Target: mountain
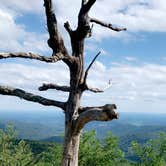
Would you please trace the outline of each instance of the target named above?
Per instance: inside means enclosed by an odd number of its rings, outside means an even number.
[[[120,120],[114,120],[110,122],[91,122],[85,126],[84,131],[95,130],[97,134],[97,136],[101,139],[110,131],[115,135],[119,137],[120,145],[123,150],[127,149],[131,141],[135,140],[141,143],[143,143],[149,139],[154,138],[158,132],[166,132],[166,114],[152,114],[130,113],[121,113]],[[59,112],[42,112],[38,111],[32,112],[33,111],[19,112],[15,112],[9,111],[11,112],[0,112],[0,129],[4,129],[6,125],[10,123],[14,125],[15,128],[18,132],[18,138],[26,139],[31,140],[39,140],[51,142],[53,141],[61,143],[63,142],[64,124],[64,115]]]

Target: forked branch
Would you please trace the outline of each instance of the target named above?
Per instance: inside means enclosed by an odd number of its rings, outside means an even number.
[[[117,109],[116,105],[114,104],[106,104],[106,105],[99,107],[88,107],[80,108],[80,113],[78,119],[76,121],[76,131],[80,131],[83,128],[85,124],[91,121],[109,121],[114,119],[118,119],[119,115],[116,111],[115,113],[115,109]]]
[[[78,37],[79,34],[79,38],[77,37],[77,38],[81,41],[85,39],[86,37],[90,37],[91,36],[91,32],[90,19],[88,13],[93,5],[96,1],[97,0],[82,0],[82,4],[78,17],[78,26],[76,32],[78,33],[76,33]]]
[[[41,104],[45,106],[55,106],[60,108],[63,109],[65,108],[65,103],[49,99],[42,97],[41,96],[30,93],[27,92],[21,89],[18,89],[6,86],[0,86],[0,94],[3,95],[15,96],[28,101],[35,102]]]
[[[55,84],[43,84],[42,86],[38,88],[40,91],[45,91],[49,89],[54,89],[59,90],[65,92],[70,92],[70,87],[68,86],[62,86]]]
[[[83,0],[82,3],[82,8],[84,13],[88,13],[89,11],[96,1],[97,0]]]

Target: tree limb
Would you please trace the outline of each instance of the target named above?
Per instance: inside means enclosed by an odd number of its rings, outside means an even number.
[[[98,52],[96,56],[94,57],[92,61],[88,67],[85,72],[84,81],[85,83],[88,75],[88,73],[93,64],[97,58],[101,53],[102,52]]]
[[[107,23],[105,23],[95,18],[90,18],[90,22],[92,22],[100,25],[108,28],[114,31],[118,31],[117,32],[121,31],[125,31],[128,29],[124,28],[115,27],[111,24]]]
[[[86,90],[88,90],[95,93],[99,93],[104,92],[104,91],[97,88],[92,88],[87,85],[87,79],[88,73],[93,64],[97,58],[101,53],[100,51],[93,59],[92,61],[86,70],[83,78],[83,81],[80,87],[82,92]]]
[[[50,38],[48,41],[48,46],[49,44],[50,48],[52,48],[55,53],[58,52],[62,52],[66,54],[66,49],[64,45],[63,40],[59,32],[58,33],[57,20],[53,10],[53,5],[52,0],[44,0],[45,11],[47,20],[47,25]]]
[[[101,93],[108,89],[112,86],[111,81],[110,79],[108,83],[108,84],[105,88],[101,89],[89,87],[86,83],[86,90],[88,90],[95,93]]]
[[[85,0],[87,1],[83,0],[85,2],[82,2],[82,9],[84,13],[88,13],[89,11],[96,1],[97,0]]]
[[[66,86],[60,86],[56,84],[43,84],[42,86],[38,88],[40,92],[41,91],[45,91],[49,89],[54,89],[66,92],[70,92],[70,87]]]
[[[16,96],[21,98],[19,99],[23,99],[28,101],[35,102],[41,104],[45,106],[55,106],[60,108],[63,109],[65,108],[65,103],[53,100],[48,99],[31,93],[29,93],[23,90],[10,87],[6,86],[0,86],[0,94],[3,95]]]
[[[83,128],[85,124],[91,121],[109,121],[114,119],[118,119],[119,115],[116,111],[115,113],[115,109],[117,109],[116,105],[114,104],[106,104],[106,105],[99,107],[88,107],[80,108],[79,112],[80,112],[79,116],[75,123],[76,127],[76,132],[81,130]]]
[[[53,10],[53,5],[52,0],[44,0],[45,11],[47,20],[47,25],[50,38],[48,39],[48,43],[49,47],[53,50],[53,55],[57,56],[56,55],[56,53],[61,52],[64,56],[66,58],[62,59],[69,67],[70,67],[73,62],[73,58],[70,56],[69,55],[66,48],[64,44],[64,42],[61,35],[58,30],[58,28],[56,16]]]
[[[62,53],[58,53],[54,56],[50,57],[42,56],[38,54],[30,53],[32,52],[26,53],[22,52],[19,52],[15,53],[0,53],[0,59],[13,58],[22,58],[33,59],[45,62],[50,63],[56,62],[65,58]]]
[[[71,37],[73,32],[68,21],[65,23],[64,22],[64,26],[66,30],[69,34]]]
[[[87,89],[85,89],[95,93],[103,93],[105,91],[98,88],[87,87]]]
[[[78,26],[76,31],[77,33],[75,34],[79,35],[79,39],[80,41],[86,38],[86,37],[90,37],[91,36],[91,32],[90,19],[88,13],[91,8],[96,1],[97,0],[82,0],[82,4],[78,17]]]
[[[86,4],[88,0],[82,0],[82,5],[81,3],[82,6]]]

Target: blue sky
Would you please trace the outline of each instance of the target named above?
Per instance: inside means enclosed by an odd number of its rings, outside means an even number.
[[[107,22],[126,27],[129,31],[117,33],[94,24],[93,37],[86,40],[85,58],[86,66],[98,51],[102,51],[102,53],[93,67],[88,78],[89,85],[100,88],[106,89],[105,93],[96,95],[88,92],[83,96],[82,105],[103,105],[107,103],[116,103],[118,107],[119,112],[133,112],[165,113],[166,109],[166,54],[165,50],[166,28],[166,2],[162,0],[98,0],[91,11],[89,15],[95,17]],[[0,5],[0,52],[10,52],[25,51],[38,53],[42,55],[52,55],[46,43],[48,37],[44,12],[43,4],[42,0],[35,1],[31,0],[14,1],[8,0],[1,0]],[[69,80],[69,75],[66,66],[61,62],[51,65],[28,60],[12,59],[0,60],[0,84],[21,88],[31,92],[39,94],[46,97],[65,101],[68,94],[64,94],[56,91],[38,92],[37,89],[42,83],[53,83],[68,84]],[[66,46],[70,51],[70,44],[68,36],[63,27],[63,23],[68,20],[71,24],[73,28],[76,27],[78,12],[81,2],[77,0],[57,0],[55,3],[55,10],[59,24],[59,28],[64,38]],[[46,109],[55,110],[55,108],[48,108],[12,97],[0,96],[0,110],[44,110]],[[108,80],[112,80],[112,86],[108,88]]]

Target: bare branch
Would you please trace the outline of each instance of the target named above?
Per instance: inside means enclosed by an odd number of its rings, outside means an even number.
[[[73,31],[72,30],[68,21],[65,23],[64,22],[64,26],[67,31],[71,37]]]
[[[75,123],[76,125],[76,131],[80,131],[84,126],[87,123],[91,121],[109,121],[114,119],[118,119],[119,115],[116,111],[115,113],[115,109],[117,109],[116,105],[114,104],[106,104],[106,105],[99,107],[88,107],[80,108],[80,113],[78,118]]]
[[[46,12],[47,22],[48,31],[50,36],[50,39],[48,40],[48,44],[53,50],[53,52],[62,52],[66,54],[66,49],[65,49],[63,41],[61,36],[59,32],[58,33],[57,20],[53,10],[53,5],[52,0],[44,0],[45,12]]]
[[[70,92],[70,87],[66,86],[60,86],[56,84],[44,84],[40,87],[39,88],[40,91],[45,91],[49,89],[54,89],[66,92]]]
[[[96,1],[97,0],[82,0],[82,4],[78,17],[78,26],[76,32],[77,32],[76,34],[78,35],[76,35],[79,40],[81,41],[87,37],[90,37],[91,35],[90,19],[88,13],[91,8]]]
[[[64,109],[65,107],[65,103],[53,100],[48,99],[31,93],[29,93],[23,90],[10,87],[6,86],[0,86],[0,94],[3,95],[16,96],[21,98],[19,99],[23,99],[28,101],[35,102],[41,104],[45,106],[54,106]]]
[[[125,31],[128,29],[124,28],[115,27],[111,24],[105,23],[97,19],[93,18],[91,18],[90,21],[91,22],[95,23],[108,28],[114,31],[118,31],[117,32],[121,31]]]
[[[88,83],[86,83],[82,85],[82,91],[86,90],[96,93],[102,93],[108,89],[113,85],[110,83],[104,88],[102,89],[90,87],[86,84]]]
[[[42,56],[38,54],[30,53],[32,52],[27,53],[21,52],[17,52],[19,53],[0,53],[0,59],[11,58],[22,58],[33,59],[49,63],[50,61],[50,63],[52,62],[56,62],[64,58],[63,54],[59,53],[58,52],[55,56],[51,57]]]
[[[87,87],[87,89],[85,89],[95,93],[103,93],[105,91],[97,88]]]
[[[91,67],[97,58],[101,53],[102,52],[98,52],[97,54],[92,61],[88,67],[85,72],[84,81],[85,84],[86,82],[86,78],[87,80],[88,73]]]
[[[47,25],[50,38],[48,40],[48,44],[51,49],[52,47],[53,53],[53,54],[55,57],[57,53],[61,52],[64,56],[65,58],[61,59],[70,67],[74,60],[68,53],[61,35],[58,30],[58,28],[56,16],[54,13],[53,9],[53,5],[52,0],[44,0],[45,11],[47,20]]]
[[[97,54],[92,61],[88,67],[85,73],[88,73],[89,70],[97,58],[101,53],[102,52],[98,52]]]
[[[96,1],[97,0],[83,0],[85,1],[81,4],[83,4],[82,9],[84,13],[90,12],[89,11]]]
[[[88,0],[82,0],[82,6],[86,4]]]

